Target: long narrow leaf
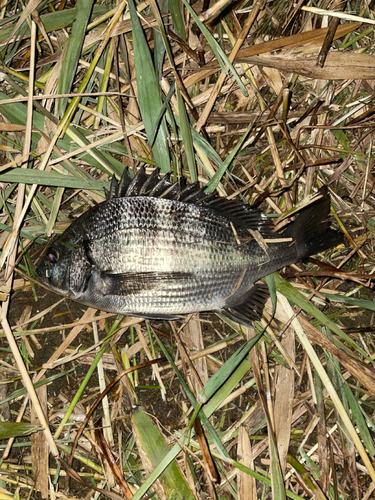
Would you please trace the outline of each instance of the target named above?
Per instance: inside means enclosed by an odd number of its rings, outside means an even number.
[[[223,176],[229,167],[234,158],[244,142],[250,131],[253,125],[250,125],[244,135],[240,138],[238,142],[227,157],[222,163],[220,167],[212,178],[209,182],[205,191],[208,193],[212,193],[217,187]]]
[[[144,410],[140,406],[133,411],[132,416],[133,429],[137,436],[137,441],[148,458],[153,468],[164,461],[170,449],[160,433]],[[168,498],[179,500],[193,500],[195,499],[175,460],[166,467],[164,471],[159,477],[159,481],[161,481],[164,491]]]
[[[181,94],[178,88],[177,93],[178,105],[180,121],[180,128],[186,155],[188,167],[189,169],[191,182],[196,182],[198,179],[195,161],[195,157],[192,138],[191,126]]]
[[[313,316],[325,326],[329,328],[337,334],[340,338],[346,342],[360,353],[366,358],[369,356],[346,334],[322,312],[309,301],[295,288],[289,283],[281,277],[279,273],[275,272],[274,277],[277,290],[281,293],[294,304],[300,307],[309,314]]]
[[[177,368],[174,362],[169,353],[160,340],[157,336],[158,343],[164,354],[174,370],[189,399],[191,404],[198,414],[201,408],[201,406],[197,401],[194,396],[194,395],[190,390],[184,379]],[[220,440],[215,430],[206,416],[204,412],[200,412],[200,416],[203,424],[206,428],[211,437],[211,438],[217,449],[224,458],[229,456],[226,450]]]
[[[145,494],[167,466],[174,460],[181,451],[181,447],[179,443],[176,443],[165,458],[162,463],[156,466],[154,470],[142,484],[137,492],[133,495],[133,500],[140,500]],[[224,458],[221,456],[228,464],[248,474],[257,479],[266,485],[271,485],[270,479],[229,458]],[[225,385],[227,393],[229,395],[238,383],[237,371],[235,371]],[[208,419],[218,407],[212,404],[215,397],[214,396],[203,410],[204,414]],[[248,371],[250,364],[248,360],[244,360],[238,369],[241,370],[241,374],[240,379],[247,370]],[[288,490],[286,492],[286,496],[294,500],[302,500],[302,497]],[[217,400],[218,405],[222,401],[222,397]],[[185,436],[180,439],[183,441]]]
[[[88,152],[82,153],[81,158],[94,167],[111,174],[115,172],[121,173],[123,170],[123,165],[119,160],[96,148],[91,148]],[[90,145],[90,141],[86,137],[90,133],[79,129],[72,125],[68,127],[66,134],[68,136],[58,140],[57,145],[61,151],[73,151],[79,148]],[[27,107],[21,103],[0,104],[0,113],[4,115],[10,123],[25,125],[27,116]],[[33,128],[32,139],[33,148],[36,147],[42,136],[38,131],[44,132],[46,118],[55,119],[46,109],[44,117],[40,112],[34,111],[33,116]],[[88,176],[83,170],[77,170],[74,174],[67,162],[64,166],[72,175]],[[0,100],[7,100],[10,98],[5,94],[0,91]],[[56,158],[55,152],[51,155]]]
[[[40,18],[47,33],[65,28],[72,25],[77,16],[77,7],[72,9],[66,9],[41,15]],[[9,27],[1,28],[0,31],[0,44],[8,40],[13,30],[13,26],[12,23]],[[104,5],[95,5],[93,9],[91,18],[105,14],[108,8]],[[24,37],[26,38],[30,36],[30,28],[26,22],[25,25],[25,32]],[[7,18],[5,22],[9,23],[11,18]]]
[[[186,0],[182,0],[185,6],[188,10],[204,35],[211,48],[215,55],[219,63],[222,70],[227,74],[228,74],[227,66],[230,69],[236,81],[244,96],[249,96],[239,76],[233,66],[230,62],[228,58],[220,46],[205,25],[201,22],[199,18],[193,9]]]
[[[147,134],[149,138],[153,135],[162,105],[160,94],[160,89],[154,68],[149,48],[140,22],[137,13],[133,0],[129,0],[128,4],[131,16],[133,31],[134,56],[135,62],[139,105],[142,118]],[[161,173],[170,171],[170,160],[167,130],[164,119],[160,123],[156,137],[152,149],[157,166],[161,169]]]
[[[62,94],[69,93],[73,82],[76,75],[76,71],[81,54],[84,38],[85,38],[87,25],[90,19],[90,16],[94,2],[94,0],[77,0],[76,7],[76,15],[68,42],[65,48],[64,53],[60,76],[58,82],[58,94]],[[57,100],[57,113],[59,117],[64,113],[67,103],[67,98]]]
[[[9,439],[16,436],[26,436],[39,431],[42,430],[42,426],[32,424],[17,422],[0,422],[0,441],[3,440]]]
[[[36,184],[76,189],[83,189],[100,191],[105,188],[108,189],[110,184],[109,182],[90,180],[74,177],[56,172],[48,171],[42,171],[31,169],[26,169],[16,168],[0,175],[0,181],[5,182],[21,182],[27,184]]]
[[[182,6],[180,0],[169,0],[168,2],[174,29],[178,36],[185,41],[186,39],[186,35],[184,18],[182,12]]]
[[[292,320],[292,325],[296,332],[300,341],[309,357],[311,362],[316,370],[333,402],[338,413],[341,418],[343,423],[364,463],[372,480],[375,481],[375,470],[352,424],[346,412],[344,407],[337,394],[332,383],[326,373],[322,365],[320,360],[307,337],[297,318]],[[284,310],[291,319],[294,314],[294,312],[287,299],[281,295],[279,299]],[[277,285],[277,279],[275,279]]]
[[[221,367],[219,371],[214,374],[206,384],[204,388],[199,395],[199,400],[203,403],[207,402],[218,389],[229,377],[238,367],[241,363],[245,357],[262,336],[263,332],[264,331],[260,331],[257,335],[244,345],[240,347],[234,355]]]
[[[328,293],[323,292],[325,291],[320,291],[320,293],[331,301],[346,304],[360,308],[367,309],[375,312],[375,303],[372,301],[363,299],[359,299],[354,297],[349,297]]]

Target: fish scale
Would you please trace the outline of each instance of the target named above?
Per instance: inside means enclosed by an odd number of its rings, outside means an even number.
[[[49,287],[84,304],[111,312],[154,318],[173,318],[181,314],[210,311],[220,312],[247,326],[260,315],[267,296],[264,286],[255,283],[261,278],[272,272],[342,242],[342,234],[331,229],[327,217],[331,205],[326,189],[321,190],[316,201],[299,215],[282,234],[276,233],[265,215],[243,203],[205,194],[199,187],[171,185],[165,177],[162,181],[155,175],[148,179],[142,168],[132,181],[127,172],[119,188],[112,185],[108,200],[90,209],[76,220],[64,233],[47,248],[46,256],[38,268],[38,273]],[[261,241],[254,238],[255,230]]]
[[[102,271],[107,270],[113,273],[172,272],[185,272],[189,277],[175,281],[160,282],[156,290],[146,290],[135,297],[130,295],[121,298],[122,307],[131,310],[137,305],[148,315],[160,312],[164,314],[175,314],[189,312],[193,309],[198,310],[219,309],[223,307],[225,298],[233,292],[236,285],[251,261],[255,262],[250,246],[255,246],[260,249],[259,260],[262,252],[258,245],[238,245],[231,227],[223,217],[215,216],[205,209],[169,200],[147,198],[111,200],[103,213],[114,213],[117,218],[115,225],[109,224],[109,231],[101,228],[106,225],[106,217],[95,218],[95,224],[87,226],[90,245],[91,258],[96,262],[100,262]],[[241,288],[247,287],[247,283],[251,276],[247,276]],[[93,239],[93,234],[105,235],[102,237]],[[152,210],[146,209],[151,205]]]

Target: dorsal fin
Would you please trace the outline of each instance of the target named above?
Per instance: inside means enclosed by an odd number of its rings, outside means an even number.
[[[238,200],[229,200],[224,197],[219,197],[217,193],[213,193],[209,194],[205,193],[205,187],[200,188],[197,182],[186,186],[186,180],[179,183],[171,184],[169,173],[161,178],[159,169],[155,169],[149,178],[146,174],[145,169],[142,165],[132,180],[126,167],[119,184],[116,181],[112,181],[108,200],[114,197],[145,196],[175,200],[207,208],[224,217],[235,225],[252,230],[257,230],[264,236],[272,238],[280,236],[273,231],[273,226],[267,217],[260,210],[251,208],[250,206]]]
[[[190,194],[198,189],[198,184],[199,183],[195,182],[194,183],[187,185],[183,188],[179,194],[178,199],[178,201],[185,201]]]
[[[177,183],[171,185],[160,195],[160,199],[161,198],[172,200],[176,200],[181,190],[180,185]]]
[[[128,168],[125,168],[118,187],[118,197],[123,197],[132,181]]]
[[[143,186],[148,179],[144,166],[140,167],[137,173],[132,180],[130,184],[126,190],[124,197],[130,197],[139,196]]]
[[[121,177],[120,182],[118,182],[114,174],[112,177],[109,191],[105,190],[106,200],[111,200],[109,199],[124,197],[127,190],[132,181],[128,168],[125,168]]]
[[[162,193],[166,191],[171,185],[171,183],[169,179],[169,174],[166,174],[163,178],[159,180],[159,181],[153,188],[149,194],[150,197],[160,197]]]
[[[109,200],[118,197],[118,183],[116,178],[115,175],[113,175],[111,181],[110,188],[108,191],[105,187],[104,189],[106,200]]]
[[[159,175],[160,171],[157,167],[147,179],[140,191],[140,196],[148,196],[149,194],[159,181]]]

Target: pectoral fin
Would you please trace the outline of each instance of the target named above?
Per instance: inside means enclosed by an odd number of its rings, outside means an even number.
[[[192,273],[176,272],[147,272],[129,273],[115,274],[112,272],[101,272],[100,277],[103,284],[103,295],[114,295],[121,296],[140,293],[140,292],[159,288],[163,285],[173,282],[191,279],[194,275]]]

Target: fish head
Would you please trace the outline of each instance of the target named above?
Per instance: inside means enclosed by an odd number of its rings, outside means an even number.
[[[92,266],[88,257],[84,242],[81,237],[78,241],[73,241],[64,233],[61,237],[51,243],[47,248],[42,259],[37,268],[37,272],[45,285],[62,295],[78,300],[83,294],[87,287],[88,281],[92,273]]]

